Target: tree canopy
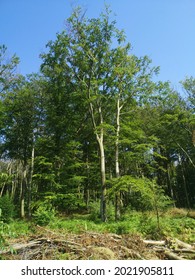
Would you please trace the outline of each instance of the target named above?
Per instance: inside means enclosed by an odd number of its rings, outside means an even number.
[[[154,77],[159,73],[159,67],[154,67],[148,56],[139,57],[131,53],[131,44],[126,40],[124,31],[118,30],[116,21],[111,20],[110,12],[107,8],[99,17],[90,19],[78,7],[66,21],[64,30],[56,35],[56,39],[47,43],[47,52],[40,54],[42,61],[39,73],[23,77],[17,73],[18,56],[14,55],[10,58],[6,57],[6,48],[3,44],[0,48],[0,157],[0,197],[7,195],[12,199],[18,214],[23,217],[28,216],[41,205],[46,204],[61,212],[90,211],[91,203],[100,201],[100,220],[105,221],[109,218],[107,214],[107,205],[111,203],[115,206],[115,219],[120,219],[120,212],[127,208],[136,209],[153,209],[158,212],[158,207],[172,203],[177,206],[190,208],[194,207],[195,195],[195,126],[194,109],[195,77],[186,78],[182,83],[186,96],[181,95],[171,87],[169,82],[154,81]]]

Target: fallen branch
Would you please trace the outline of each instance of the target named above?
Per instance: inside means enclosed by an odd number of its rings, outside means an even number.
[[[188,249],[193,250],[193,247],[191,245],[177,239],[174,239],[177,245],[184,248]]]
[[[53,239],[52,241],[54,244],[65,243],[65,245],[69,245],[81,247],[82,245],[79,243],[74,242],[66,240],[57,239]]]
[[[64,243],[66,245],[67,245],[80,246],[78,247],[83,246],[79,243],[77,243],[72,241],[61,239],[55,239],[55,238],[51,240],[52,239],[46,238],[41,238],[36,240],[39,241],[42,243],[43,243],[43,242],[56,244],[56,245]]]
[[[148,240],[143,240],[143,243],[147,245],[161,246],[165,246],[166,245],[166,241],[162,240],[162,241]]]
[[[126,252],[124,253],[126,253],[128,257],[134,258],[142,260],[144,260],[144,258],[138,253],[133,250],[128,248],[124,246],[119,247],[124,251]]]
[[[195,250],[185,249],[174,249],[174,252],[177,253],[186,253],[189,254],[187,253],[191,254],[195,254]]]
[[[170,251],[167,250],[166,249],[164,253],[167,258],[171,260],[185,260],[185,259],[181,257]]]
[[[30,248],[35,247],[41,244],[41,241],[37,240],[39,241],[35,241],[24,244],[16,244],[10,245],[9,249],[7,249],[0,251],[0,254],[4,254],[8,253],[12,251],[16,251],[21,250],[26,248]]]

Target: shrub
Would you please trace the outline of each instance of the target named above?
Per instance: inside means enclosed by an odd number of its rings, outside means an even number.
[[[0,197],[0,221],[7,222],[5,223],[11,222],[9,221],[13,218],[14,212],[14,205],[12,199],[7,195],[3,195],[5,196]]]
[[[90,220],[94,222],[99,222],[101,221],[100,214],[100,201],[96,201],[98,202],[94,202],[90,203],[89,208],[90,212],[89,219]],[[106,210],[106,214],[108,222],[109,221],[113,221],[115,218],[115,212],[114,205],[110,202],[111,203],[107,203]]]
[[[96,222],[100,222],[100,202],[98,201],[96,202],[94,202],[90,203],[89,208],[90,213],[89,218],[90,221]]]
[[[71,193],[65,194],[61,193],[57,194],[50,193],[46,193],[44,199],[47,203],[51,203],[59,212],[64,212],[62,213],[70,214],[78,212],[80,213],[86,209],[85,205],[80,197],[79,199],[78,196],[75,191],[75,193]]]
[[[3,249],[3,247],[5,244],[6,243],[4,235],[5,227],[5,225],[3,221],[0,221],[0,249]]]
[[[56,212],[54,208],[50,205],[46,204],[40,204],[36,210],[33,215],[35,222],[39,225],[43,225],[43,226],[47,225],[55,219]]]

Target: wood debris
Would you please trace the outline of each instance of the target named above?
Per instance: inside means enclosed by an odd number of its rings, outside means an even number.
[[[121,235],[105,233],[85,232],[81,234],[59,234],[41,227],[39,226],[40,236],[31,236],[24,242],[10,243],[9,246],[0,251],[1,259],[38,260],[54,259],[58,260],[63,259],[85,260],[106,259],[128,260],[129,259],[147,260],[154,259],[169,259],[174,260],[191,259],[195,259],[195,247],[177,239],[157,240],[143,240],[140,236],[127,234]]]

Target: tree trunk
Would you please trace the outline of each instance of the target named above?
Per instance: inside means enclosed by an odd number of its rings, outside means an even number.
[[[120,124],[120,109],[121,111],[120,105],[120,101],[118,97],[117,104],[116,122],[116,133],[115,150],[115,166],[116,178],[119,178],[120,176],[119,158],[119,142]],[[116,221],[120,219],[121,214],[120,196],[120,191],[116,191],[115,198],[115,219]]]
[[[106,222],[107,219],[106,214],[106,180],[105,162],[105,156],[103,140],[103,133],[100,140],[98,136],[98,140],[100,153],[100,159],[101,177],[101,197],[100,210],[101,220],[104,222]]]
[[[171,169],[171,164],[167,164],[167,184],[169,189],[170,195],[173,201],[173,206],[176,207],[175,200],[174,190],[172,186],[171,180],[171,173],[170,175]],[[175,175],[173,174],[172,174],[173,177]]]
[[[189,210],[190,209],[190,205],[188,193],[187,188],[186,180],[184,171],[183,164],[181,157],[179,155],[179,161],[181,166],[182,176],[184,189],[186,200],[186,206]]]
[[[87,175],[87,179],[86,183],[84,187],[84,191],[83,195],[85,204],[86,204],[87,209],[88,211],[89,205],[90,196],[89,189],[89,171],[90,167],[89,166],[88,152],[88,150],[87,153],[86,161]]]
[[[25,193],[27,185],[27,163],[24,163],[23,168],[22,176],[21,181],[21,191],[20,202],[20,206],[21,218],[25,218]]]
[[[100,161],[101,179],[101,195],[100,208],[100,212],[101,220],[105,223],[107,219],[106,214],[106,176],[105,160],[104,141],[104,137],[103,118],[101,106],[102,105],[98,104],[98,111],[97,109],[99,116],[99,123],[102,127],[100,129],[100,133],[98,134],[93,105],[90,101],[89,108],[90,112],[93,126],[97,141],[99,146],[100,157]],[[88,90],[88,98],[90,98],[90,90]]]
[[[5,184],[3,184],[0,194],[0,197],[4,196],[3,195],[4,190],[5,186]]]
[[[34,146],[32,147],[31,162],[30,171],[28,183],[28,208],[27,206],[28,210],[28,217],[30,220],[31,216],[31,204],[32,196],[31,198],[32,194],[32,179],[34,171],[34,163],[35,151]]]

